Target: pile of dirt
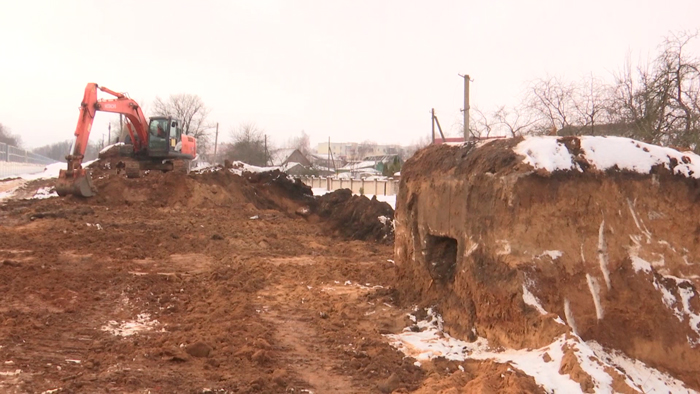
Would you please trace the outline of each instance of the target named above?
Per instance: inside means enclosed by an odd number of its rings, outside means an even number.
[[[98,203],[106,205],[125,205],[141,204],[162,207],[180,208],[237,206],[251,204],[259,209],[276,209],[293,215],[296,210],[313,202],[311,188],[277,170],[259,173],[228,170],[221,166],[209,168],[199,172],[186,173],[178,171],[163,172],[159,171],[142,171],[140,178],[128,178],[123,170],[124,166],[119,157],[107,157],[92,163],[89,167],[92,172],[93,182],[99,193],[93,198]]]
[[[251,204],[258,209],[275,209],[291,215],[298,215],[313,221],[321,220],[332,233],[347,239],[368,240],[389,244],[393,243],[393,210],[389,204],[362,196],[355,196],[347,189],[340,190],[315,198],[310,187],[278,170],[259,172],[247,172],[243,169],[218,166],[187,174],[175,171],[165,173],[158,171],[147,171],[139,178],[128,178],[122,169],[119,157],[106,157],[91,164],[93,182],[99,191],[94,200],[104,205],[142,204],[160,207],[180,208],[237,206]]]
[[[700,297],[698,293],[700,266],[696,256],[700,256],[700,180],[678,174],[680,165],[700,164],[700,156],[670,152],[667,161],[650,166],[649,172],[626,170],[619,164],[603,170],[596,166],[591,148],[587,158],[581,148],[592,141],[571,137],[549,141],[557,154],[547,165],[564,160],[573,170],[551,171],[529,165],[516,151],[523,138],[495,141],[482,146],[432,146],[422,150],[404,164],[397,202],[395,258],[400,271],[398,290],[405,305],[436,306],[444,317],[446,332],[471,341],[484,337],[493,346],[519,349],[545,347],[563,335],[573,335],[625,353],[684,382],[690,387],[700,390]],[[583,389],[589,376],[583,371],[577,379]],[[644,154],[654,149],[630,140]],[[527,151],[528,157],[537,157],[538,152]]]
[[[394,231],[393,226],[394,210],[388,203],[378,201],[374,195],[371,200],[365,196],[353,195],[349,189],[340,189],[317,198],[314,211],[318,216],[327,222],[334,233],[349,239],[374,241],[387,244],[392,244],[394,240]]]

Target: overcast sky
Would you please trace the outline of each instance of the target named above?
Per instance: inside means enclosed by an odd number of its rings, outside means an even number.
[[[240,1],[112,1],[0,1],[0,121],[31,147],[72,138],[86,82],[94,82],[118,91],[125,91],[147,109],[154,98],[177,93],[198,94],[211,109],[210,121],[219,122],[221,139],[228,139],[231,129],[243,123],[254,122],[279,144],[305,130],[314,144],[331,138],[334,142],[371,140],[381,143],[410,143],[430,134],[430,109],[434,106],[443,126],[456,132],[461,115],[463,82],[458,73],[469,73],[474,80],[471,86],[471,104],[487,110],[501,104],[514,104],[530,80],[552,74],[572,80],[592,74],[606,77],[621,66],[629,52],[634,60],[652,56],[663,36],[672,31],[700,28],[700,0],[606,0],[396,1],[262,0]],[[92,139],[99,139],[114,115],[100,114],[95,120]],[[700,40],[694,41],[690,51],[700,55]]]

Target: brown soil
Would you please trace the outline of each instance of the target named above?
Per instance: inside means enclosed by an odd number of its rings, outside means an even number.
[[[443,315],[447,332],[470,341],[485,336],[493,346],[540,348],[567,331],[621,350],[700,389],[700,356],[688,340],[695,338],[686,316],[676,317],[685,306],[698,313],[700,301],[696,291],[700,269],[692,257],[700,252],[698,182],[673,176],[659,167],[650,177],[620,172],[535,173],[510,149],[519,140],[502,140],[479,148],[438,146],[425,149],[404,165],[396,215],[396,240],[393,250],[394,213],[389,205],[341,190],[315,199],[309,188],[279,172],[235,174],[224,168],[196,173],[150,171],[139,178],[126,178],[116,157],[108,157],[91,166],[99,195],[88,200],[74,197],[8,201],[0,207],[0,361],[0,391],[11,393],[60,392],[121,393],[230,392],[243,393],[312,392],[319,393],[498,393],[543,392],[533,379],[509,365],[485,361],[454,362],[439,358],[417,365],[390,346],[383,334],[396,333],[411,324],[406,314],[415,306],[433,306]],[[560,369],[590,391],[591,381],[569,348]],[[522,300],[525,286],[550,314],[542,315]],[[27,184],[18,197],[30,197],[50,180]],[[654,263],[649,272],[634,270],[631,255]],[[617,391],[629,391],[619,371],[610,371]],[[114,334],[134,327],[143,329],[129,337]],[[663,291],[676,298],[671,308],[663,303]],[[681,305],[681,294],[695,294],[688,305]],[[570,138],[566,146],[575,152],[578,142]],[[553,322],[555,315],[567,321],[567,326]],[[600,312],[591,294],[598,291]]]
[[[700,312],[700,296],[697,292],[700,267],[692,257],[700,254],[700,207],[697,203],[700,190],[700,181],[673,175],[663,168],[656,168],[650,176],[611,170],[606,173],[594,172],[589,165],[584,172],[549,173],[531,170],[511,149],[520,139],[495,141],[478,148],[469,145],[462,147],[434,146],[421,151],[404,164],[397,202],[395,256],[400,270],[398,290],[405,305],[437,306],[445,319],[446,329],[452,334],[469,340],[485,336],[493,345],[515,348],[541,348],[563,333],[574,329],[581,337],[620,350],[686,382],[689,386],[700,390],[700,358],[695,341],[699,336],[691,329],[688,315],[682,316],[681,292],[693,294],[689,305],[694,314]],[[523,301],[523,285],[537,297],[549,315],[542,315]],[[634,271],[631,257],[633,252],[653,265],[650,272]],[[664,290],[675,298],[672,307],[663,304]],[[574,154],[578,141],[570,137],[565,143]],[[570,324],[560,326],[551,318],[558,315]],[[579,377],[582,387],[589,388],[584,375]],[[561,257],[554,257],[546,251],[561,251]],[[598,296],[601,311],[596,309],[594,293]],[[568,320],[565,305],[570,305]]]
[[[423,379],[423,371],[390,346],[381,334],[398,332],[407,325],[406,310],[396,308],[390,288],[397,278],[390,245],[329,236],[329,224],[318,217],[296,213],[301,208],[315,206],[309,189],[279,173],[235,175],[227,171],[187,174],[151,172],[140,178],[128,179],[106,160],[96,164],[93,176],[100,195],[87,200],[75,197],[9,201],[0,207],[0,289],[4,297],[0,310],[0,392],[35,393],[61,388],[61,392],[119,393],[234,392],[242,393],[313,392],[374,393],[418,389]],[[107,331],[139,319],[151,328],[123,338]]]
[[[394,210],[388,203],[378,201],[374,195],[371,200],[364,196],[353,195],[349,189],[340,189],[317,198],[315,213],[320,217],[328,222],[335,233],[350,239],[378,241],[387,244],[393,244],[394,238],[393,222]]]

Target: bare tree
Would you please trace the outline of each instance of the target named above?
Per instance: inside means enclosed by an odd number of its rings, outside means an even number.
[[[17,135],[11,133],[10,129],[0,123],[0,143],[5,143],[9,145],[17,146],[17,147],[21,146],[21,138]]]
[[[368,154],[373,152],[377,146],[377,143],[369,140],[365,140],[357,146],[355,159],[357,160],[361,160],[367,156]]]
[[[538,115],[538,128],[541,133],[551,128],[558,130],[562,129],[571,125],[573,115],[576,111],[574,101],[575,89],[572,84],[561,81],[555,77],[547,77],[549,78],[536,80],[531,83],[529,94],[526,99],[528,107]]]
[[[638,138],[650,143],[689,147],[696,150],[700,149],[700,137],[698,133],[700,126],[700,60],[696,57],[688,54],[686,48],[688,43],[697,37],[697,33],[682,32],[666,37],[660,46],[660,52],[650,64],[637,66],[634,72],[629,59],[620,72],[616,73],[614,117],[616,122],[627,125],[627,135]]]
[[[231,131],[231,135],[232,143],[223,147],[225,157],[229,159],[241,161],[251,165],[262,166],[267,166],[271,158],[269,153],[272,149],[268,143],[262,129],[259,129],[254,123],[246,123]]]
[[[152,113],[156,116],[171,116],[176,118],[182,122],[182,132],[198,139],[198,150],[206,154],[209,143],[209,133],[212,127],[206,120],[211,110],[206,107],[203,101],[198,95],[188,94],[175,94],[170,96],[165,101],[159,97],[154,100]]]
[[[511,109],[506,108],[504,105],[499,108],[493,113],[494,121],[500,125],[502,130],[504,130],[509,136],[514,137],[527,134],[536,121],[531,112],[519,107],[515,107]]]
[[[311,147],[309,135],[302,130],[300,135],[291,138],[286,144],[288,148],[300,150],[299,151],[307,157],[311,152]]]
[[[70,148],[73,144],[73,140],[67,140],[49,144],[33,149],[32,152],[59,161],[65,161],[66,155],[70,152]],[[84,161],[96,159],[101,148],[101,142],[93,141],[89,141],[86,149]]]
[[[496,129],[498,125],[494,118],[493,114],[489,115],[486,114],[477,107],[473,107],[471,111],[472,111],[472,115],[470,119],[470,124],[469,133],[471,137],[476,138],[480,138],[489,137]]]
[[[573,93],[572,104],[575,111],[572,117],[575,126],[577,126],[579,133],[593,135],[597,134],[596,125],[609,123],[611,111],[611,88],[605,84],[598,78],[592,76],[581,81],[581,83],[573,85]]]
[[[432,141],[430,135],[425,135],[415,140],[409,145],[402,149],[400,156],[404,161],[414,155],[417,151],[430,145]]]

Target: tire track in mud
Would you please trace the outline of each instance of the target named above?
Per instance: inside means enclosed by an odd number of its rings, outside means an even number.
[[[351,379],[347,376],[334,372],[341,364],[331,352],[318,341],[319,333],[309,322],[313,317],[309,316],[311,311],[293,307],[284,295],[288,293],[282,286],[278,285],[264,290],[258,294],[266,301],[265,305],[261,305],[261,318],[276,327],[275,339],[284,350],[284,363],[292,369],[309,387],[315,393],[357,393],[359,388],[354,386]],[[274,309],[268,309],[267,305],[274,305]]]
[[[270,280],[258,293],[255,307],[259,317],[272,326],[275,354],[283,359],[277,361],[286,367],[295,379],[294,386],[317,393],[368,393],[391,392],[399,388],[414,389],[422,378],[421,371],[390,346],[380,333],[399,331],[404,325],[405,311],[391,305],[386,293],[387,277],[377,274],[386,268],[376,261],[377,255],[370,253],[357,260],[334,257],[314,256],[299,256],[267,260]],[[370,277],[379,281],[384,283],[367,283]]]

